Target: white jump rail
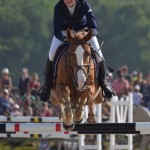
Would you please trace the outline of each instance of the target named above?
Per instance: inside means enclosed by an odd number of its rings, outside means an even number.
[[[150,134],[150,122],[137,122],[135,123],[105,123],[87,124],[76,124],[74,130],[69,133],[72,134]],[[65,130],[62,123],[1,123],[0,126],[0,131],[1,133],[14,132],[20,132],[37,133],[38,135],[39,131],[41,133],[50,133],[48,134],[54,133],[65,132]]]
[[[16,117],[9,116],[9,117],[4,116],[0,116],[0,122],[19,122],[17,123],[22,122],[29,122],[27,123],[32,122],[36,123],[37,121],[37,123],[41,122],[50,123],[57,122],[61,122],[63,121],[58,118],[60,117],[27,117],[29,116],[25,117],[20,116]]]

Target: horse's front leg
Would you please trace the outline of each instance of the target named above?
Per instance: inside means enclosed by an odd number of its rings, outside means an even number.
[[[76,110],[74,116],[74,122],[78,123],[82,122],[84,115],[84,107],[87,101],[87,97],[90,90],[88,87],[81,95],[79,99],[78,104],[76,106]]]
[[[57,92],[59,101],[61,103],[60,107],[61,105],[61,110],[63,114],[62,113],[63,119],[64,128],[67,130],[72,130],[74,128],[73,115],[71,107],[70,98],[70,91],[69,87],[64,85],[61,85],[56,87],[57,88]]]
[[[95,115],[94,110],[94,105],[95,107],[94,103],[89,103],[88,106],[88,114],[87,123],[96,123]]]
[[[87,98],[88,113],[87,123],[96,123],[95,115],[94,110],[94,103],[93,102],[95,98],[94,92],[95,90],[95,86],[91,86],[90,88],[90,92]]]

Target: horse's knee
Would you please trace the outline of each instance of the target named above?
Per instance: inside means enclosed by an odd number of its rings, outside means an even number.
[[[59,105],[60,104],[58,100],[51,95],[50,98],[52,104],[55,105]]]

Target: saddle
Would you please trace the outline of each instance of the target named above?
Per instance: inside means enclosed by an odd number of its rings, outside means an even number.
[[[57,69],[58,63],[62,55],[63,53],[64,55],[64,53],[69,47],[69,43],[65,44],[67,43],[60,45],[57,50],[53,61],[53,79],[55,79],[56,81],[57,75]]]

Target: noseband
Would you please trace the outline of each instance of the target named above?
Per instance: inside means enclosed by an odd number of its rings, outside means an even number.
[[[71,63],[70,52],[69,53],[68,57],[69,55],[69,64],[72,69],[72,65],[73,66],[77,68],[75,73],[73,77],[72,76],[73,82],[73,83],[77,90],[78,83],[77,85],[77,73],[79,70],[83,70],[84,74],[85,74],[86,80],[84,85],[83,92],[86,88],[87,82],[90,72],[90,68],[91,64],[90,65],[91,61],[92,58],[90,53],[90,58],[88,64],[86,64],[80,65]],[[72,45],[85,44],[87,44],[91,49],[91,45],[89,43],[85,42],[74,42],[76,43],[71,43],[70,46]],[[86,68],[88,69],[85,69]]]

